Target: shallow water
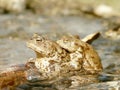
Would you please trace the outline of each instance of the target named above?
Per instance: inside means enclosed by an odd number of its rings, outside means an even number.
[[[31,37],[33,33],[38,33],[47,35],[50,38],[54,40],[68,33],[77,34],[83,37],[88,34],[100,31],[100,32],[104,33],[106,27],[103,24],[102,19],[100,19],[89,17],[84,17],[80,16],[74,17],[76,16],[62,17],[45,17],[37,15],[27,14],[29,15],[24,15],[20,14],[22,15],[0,15],[0,58],[0,69],[2,69],[11,66],[9,65],[13,65],[28,62],[26,61],[30,58],[34,58],[35,56],[34,52],[26,47],[26,40],[30,38]],[[101,58],[103,65],[103,67],[105,67],[112,63],[120,63],[119,57],[120,55],[120,47],[119,49],[120,42],[107,39],[106,37],[105,39],[103,35],[93,43],[94,48],[97,50]]]
[[[78,16],[56,17],[45,17],[37,15],[27,14],[21,15],[23,14],[19,15],[0,15],[0,70],[2,70],[12,65],[24,63],[30,58],[34,58],[35,56],[35,52],[30,49],[26,47],[26,41],[34,34],[32,33],[37,33],[46,35],[50,38],[54,40],[55,40],[63,35],[65,35],[68,33],[77,34],[82,38],[88,34],[100,31],[102,33],[101,37],[93,42],[93,46],[97,51],[101,58],[101,59],[104,69],[108,66],[112,64],[114,64],[118,65],[118,69],[120,67],[119,62],[120,64],[120,50],[119,45],[120,47],[120,42],[116,40],[111,40],[107,38],[105,38],[104,33],[106,29],[106,27],[103,23],[103,20],[99,18],[87,17]],[[109,68],[110,72],[115,70]]]
[[[0,56],[0,68],[5,67],[12,65],[26,62],[30,57],[35,57],[35,56],[34,52],[26,47],[26,40],[30,38],[34,32],[35,33],[44,34],[48,36],[49,38],[54,39],[61,37],[64,33],[64,35],[68,33],[77,34],[81,36],[82,37],[91,33],[98,32],[96,31],[104,32],[104,31],[106,27],[102,24],[102,20],[100,19],[91,18],[79,17],[80,16],[76,17],[71,16],[67,17],[55,17],[57,18],[51,17],[44,17],[36,15],[17,15],[19,16],[13,15],[0,15]],[[97,40],[93,43],[94,46],[97,50],[102,59],[103,62],[108,60],[108,61],[110,60],[112,64],[112,61],[119,59],[119,53],[120,55],[119,48],[120,43],[116,41],[114,41],[107,39],[102,36],[101,37],[101,38]],[[29,16],[31,18],[26,18]],[[117,51],[119,52],[115,53],[117,49]],[[103,63],[106,65],[107,65],[107,63]]]
[[[34,32],[35,33],[46,34],[49,38],[54,39],[58,38],[59,37],[64,34],[69,33],[78,34],[82,36],[82,37],[90,33],[95,32],[104,28],[100,22],[100,20],[87,19],[82,17],[55,17],[57,18],[51,17],[45,17],[34,15],[17,15],[19,16],[11,15],[0,15],[0,53],[0,68],[6,67],[14,64],[23,63],[27,61],[30,57],[35,57],[34,52],[26,47],[26,40],[30,38]],[[31,18],[28,18],[29,17]]]

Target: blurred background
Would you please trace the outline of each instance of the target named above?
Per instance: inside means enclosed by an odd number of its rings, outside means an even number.
[[[102,34],[100,38],[98,39],[92,44],[99,54],[101,58],[103,65],[104,69],[110,66],[111,65],[119,67],[120,59],[120,41],[119,43],[120,37],[120,4],[119,6],[120,0],[0,0],[0,70],[1,70],[12,65],[23,63],[25,63],[30,57],[34,58],[35,56],[34,52],[26,47],[26,41],[31,38],[34,33],[37,33],[45,35],[49,37],[50,39],[55,40],[63,35],[65,35],[69,33],[78,35],[82,38],[87,35],[98,31]]]

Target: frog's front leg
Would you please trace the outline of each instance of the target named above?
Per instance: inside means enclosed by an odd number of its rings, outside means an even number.
[[[27,64],[25,64],[27,68],[36,68],[35,65],[35,63],[36,59],[32,58],[31,58],[25,63]]]
[[[38,68],[36,67],[35,63],[38,59],[39,58],[33,59],[35,58],[31,58],[27,61],[26,66],[26,67],[29,69],[25,71],[26,75],[25,75],[28,81],[34,82],[35,81],[45,80],[46,78],[47,77],[43,77],[41,73],[40,73]]]
[[[40,53],[36,51],[35,50],[36,58],[41,58],[45,56]]]

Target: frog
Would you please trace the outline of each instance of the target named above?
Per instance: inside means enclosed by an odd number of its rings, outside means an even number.
[[[82,39],[77,35],[71,35],[63,36],[62,38],[55,41],[49,39],[40,35],[36,34],[33,35],[32,39],[31,39],[27,41],[27,47],[28,47],[35,51],[36,55],[36,58],[32,61],[37,69],[41,77],[46,81],[54,80],[55,81],[59,82],[61,78],[63,79],[67,79],[68,82],[74,83],[74,81],[81,84],[81,80],[83,81],[82,83],[86,83],[85,80],[86,80],[85,78],[86,76],[89,82],[95,82],[96,78],[96,74],[97,75],[103,70],[99,55],[97,53],[89,43],[93,43],[91,42],[96,39],[99,36],[98,33],[96,33],[94,34],[88,35],[88,36]],[[90,75],[95,76],[95,80],[91,80],[91,77],[88,77]],[[80,78],[80,80],[77,82],[75,77]],[[73,77],[75,78],[72,78]],[[74,79],[76,80],[73,80]]]
[[[68,53],[62,48],[54,41],[48,39],[43,36],[37,35],[39,34],[34,34],[31,40],[28,40],[26,44],[27,44],[27,48],[28,47],[35,51],[36,55],[36,58],[31,60],[31,61],[28,61],[31,62],[32,61],[33,62],[35,63],[35,66],[42,75],[42,77],[44,77],[50,79],[61,74],[61,72],[65,73],[69,70],[66,69],[68,69],[67,64],[69,63],[66,63],[70,60],[69,57]]]
[[[98,54],[89,43],[92,43],[92,38],[95,38],[97,36],[98,38],[99,34],[100,33],[96,33],[89,35],[86,37],[82,39],[79,38],[72,35],[66,36],[64,36],[59,40],[57,42],[60,46],[69,52],[70,58],[70,64],[72,68],[73,66],[74,70],[80,70],[80,69],[84,70],[85,73],[90,74],[95,74],[100,73],[103,69],[102,64],[100,58]]]

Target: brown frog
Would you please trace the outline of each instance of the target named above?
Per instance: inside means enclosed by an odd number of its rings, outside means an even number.
[[[94,37],[92,36],[97,35],[97,34],[98,33],[87,36],[87,38],[85,38],[81,40],[77,37],[71,36],[73,35],[67,36],[65,36],[56,42],[60,45],[60,46],[69,52],[70,58],[70,64],[72,68],[73,66],[74,70],[78,70],[82,69],[83,70],[87,73],[89,73],[93,74],[98,73],[102,71],[102,65],[100,59],[100,58],[97,53],[93,48],[92,46],[85,42],[91,41],[88,39],[92,39],[88,37]]]
[[[92,47],[92,46],[87,43],[91,43],[95,38],[98,33],[97,33],[95,34],[90,35],[85,38],[81,40],[78,36],[68,35],[70,36],[65,36],[59,40],[55,41],[50,40],[36,34],[34,35],[32,39],[27,42],[27,46],[32,49],[36,52],[36,59],[34,59],[35,65],[39,72],[42,77],[44,77],[49,80],[53,78],[53,79],[57,79],[54,77],[68,77],[72,78],[72,76],[77,76],[78,79],[78,76],[91,75],[95,74],[96,75],[102,71],[102,65],[99,57],[97,53]],[[84,76],[83,81],[85,81],[85,77]],[[81,76],[80,79],[82,78]],[[92,82],[91,79],[90,81]],[[88,76],[87,78],[89,78]]]
[[[69,70],[68,69],[67,65],[65,65],[70,59],[68,53],[55,42],[45,38],[36,34],[35,34],[32,39],[27,42],[27,46],[32,49],[36,52],[36,59],[34,60],[35,64],[35,65],[38,70],[43,76],[44,77],[48,78],[52,78],[61,74],[62,73],[60,72],[65,73]]]

